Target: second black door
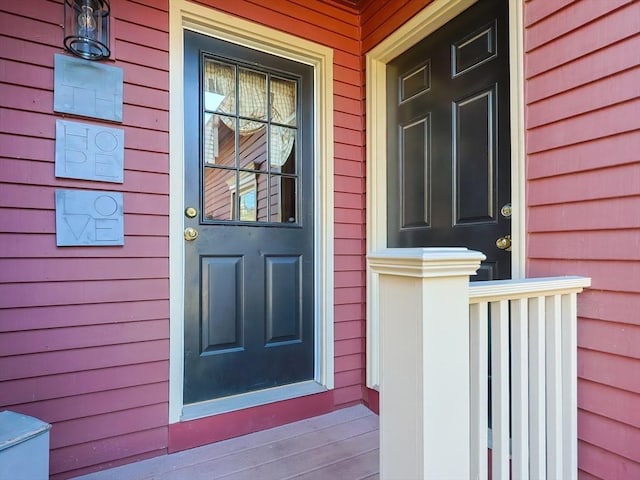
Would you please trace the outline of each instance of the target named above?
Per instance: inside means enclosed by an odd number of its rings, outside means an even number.
[[[510,176],[508,14],[506,0],[481,0],[473,6],[390,63],[387,68],[389,137],[388,146],[388,246],[394,247],[441,246],[462,246],[483,252],[487,257],[474,280],[511,278],[510,236]]]

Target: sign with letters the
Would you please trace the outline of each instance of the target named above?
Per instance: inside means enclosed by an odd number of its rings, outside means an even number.
[[[55,167],[55,177],[71,178],[118,183],[123,183],[124,135],[124,129],[106,127],[106,126],[60,120],[56,120]]]
[[[123,70],[117,67],[94,62],[61,54],[54,54],[54,111],[117,122],[123,122]]]
[[[67,190],[59,189],[55,193],[56,217],[56,240],[57,246],[101,246],[124,245],[123,193],[106,191]]]

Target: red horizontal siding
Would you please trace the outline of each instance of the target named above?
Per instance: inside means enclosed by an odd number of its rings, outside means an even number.
[[[638,18],[636,2],[629,2],[626,7],[616,10],[616,2],[606,2],[608,9],[601,13],[606,14],[597,21],[582,24],[577,29],[555,37],[552,42],[536,47],[531,46],[527,36],[527,66],[526,77],[532,77],[555,68],[608,46],[638,34]],[[530,27],[531,31],[544,30],[549,29],[549,24],[538,24]],[[603,28],[604,23],[617,26],[615,28]]]
[[[530,50],[553,41],[557,38],[579,28],[604,15],[608,14],[611,10],[632,2],[634,0],[607,0],[607,2],[579,2],[569,3],[566,8],[559,10],[553,15],[539,21],[535,21],[537,29],[532,29],[528,35],[527,48]],[[528,21],[532,24],[531,14],[529,14]]]
[[[363,394],[363,385],[352,385],[350,386],[345,386],[344,388],[336,389],[334,392],[334,401],[338,404],[346,405],[358,403],[362,402]]]
[[[52,211],[22,209],[0,209],[0,232],[5,233],[20,233],[24,234],[29,233],[55,233],[55,217]],[[167,222],[166,217],[158,216],[129,214],[125,214],[125,220],[126,235],[135,236],[166,236]],[[27,214],[31,217],[32,223],[25,225],[23,219]],[[19,271],[17,275],[21,275],[25,272]],[[131,275],[140,275],[139,272]]]
[[[54,150],[54,140],[47,138],[40,138],[20,136],[4,134],[0,134],[0,157],[27,160],[34,160],[44,162],[54,162],[51,154]],[[125,148],[126,164],[127,162],[125,174],[129,176],[136,171],[168,174],[168,161],[167,156],[161,153],[136,150]]]
[[[167,449],[168,345],[168,235],[169,183],[168,0],[113,0],[114,60],[124,75],[125,183],[106,184],[54,177],[53,157],[56,113],[52,112],[53,56],[61,51],[62,32],[60,28],[61,1],[37,1],[0,5],[0,86],[5,94],[0,110],[0,154],[4,167],[0,176],[0,331],[5,332],[0,340],[0,369],[7,379],[0,387],[0,406],[11,406],[54,423],[50,471],[57,479],[160,453]],[[361,401],[364,372],[364,164],[363,97],[360,22],[357,9],[333,2],[239,0],[235,2],[212,0],[200,3],[326,45],[334,50],[335,186],[336,320],[336,391],[298,401],[302,408],[294,417],[322,413],[338,405]],[[100,189],[124,192],[126,244],[122,247],[56,248],[55,243],[54,189],[58,188]],[[235,434],[289,421],[292,413],[278,405],[247,412],[247,421]],[[206,423],[190,422],[186,436],[176,429],[176,445],[188,446],[212,439]],[[268,410],[268,421],[258,420]]]
[[[635,114],[640,106],[640,98],[635,100],[599,109],[586,115],[582,115],[568,119],[559,121],[553,124],[530,128],[527,133],[527,143],[532,153],[578,143],[640,129],[640,118]]]
[[[358,225],[341,223],[337,223],[335,226],[336,235],[342,238],[361,239],[364,235],[364,229],[362,226]],[[342,267],[342,264],[338,265],[336,262],[336,268]],[[364,265],[360,264],[360,268]]]
[[[637,394],[640,392],[640,369],[637,368],[637,359],[619,356],[597,351],[584,349],[579,349],[579,355],[578,376],[580,378]]]
[[[527,111],[528,124],[531,128],[551,123],[560,120],[583,114],[611,105],[622,103],[640,97],[640,87],[636,82],[639,67],[621,72],[616,76],[604,78],[560,94],[552,98],[542,100],[530,105]]]
[[[168,422],[166,405],[156,404],[89,417],[60,422],[56,426],[57,432],[52,430],[51,441],[51,448],[56,449],[85,443],[103,438],[114,437],[165,426]]]
[[[359,353],[345,355],[336,359],[336,371],[345,371],[357,369],[362,368],[364,361],[364,355]]]
[[[618,455],[640,464],[640,429],[617,422],[605,417],[588,412],[582,410],[579,420],[579,425],[580,437],[588,443],[614,452]]]
[[[60,188],[96,188],[95,182],[72,179],[58,179],[54,177],[54,162],[36,162],[23,160],[1,159],[5,167],[0,175],[0,181],[13,184],[38,185],[54,186]],[[166,179],[166,174],[145,172],[127,171],[125,177],[126,190],[122,188],[123,184],[109,183],[101,190],[129,191],[137,193],[168,194],[168,183]]]
[[[570,272],[577,275],[587,276],[591,275],[592,279],[591,289],[621,292],[640,293],[640,263],[629,260],[582,260],[560,259],[529,259],[529,270],[533,276],[561,275]]]
[[[364,277],[364,273],[356,271],[337,271],[335,274],[335,284],[336,288],[358,286],[365,287]]]
[[[0,87],[4,95],[0,112],[0,155],[4,167],[0,174],[0,332],[0,406],[30,414],[54,424],[51,439],[51,474],[67,476],[72,470],[167,449],[168,348],[168,11],[149,8],[133,2],[114,2],[114,16],[134,11],[146,16],[131,20],[116,19],[115,65],[124,69],[125,176],[123,185],[54,178],[55,119],[65,118],[53,112],[53,55],[62,51],[62,2],[42,1],[4,3],[0,8]],[[125,192],[125,247],[58,248],[55,244],[54,190],[58,188],[100,189]],[[84,122],[104,124],[98,120],[78,119]]]
[[[0,381],[7,381],[62,374],[75,372],[80,369],[91,370],[156,362],[168,359],[168,341],[164,340],[121,344],[72,350],[20,355],[0,358]]]
[[[357,369],[355,370],[347,371],[336,374],[336,383],[345,386],[362,386],[365,380],[361,369]]]
[[[588,312],[589,318],[620,322],[628,324],[640,325],[640,317],[638,313],[640,310],[640,296],[627,292],[614,292],[587,290],[580,295],[579,312]]]
[[[60,422],[80,418],[86,418],[111,412],[119,411],[168,402],[168,391],[164,383],[143,385],[102,392],[92,393],[75,397],[70,397],[23,404],[10,407],[14,410],[27,415],[45,415],[50,422]]]
[[[592,288],[579,296],[578,351],[579,403],[579,466],[582,478],[633,478],[640,475],[640,423],[637,406],[640,401],[640,325],[637,313],[640,306],[640,202],[640,156],[640,124],[637,113],[640,106],[640,69],[637,62],[640,45],[640,3],[631,1],[613,0],[605,2],[549,1],[536,0],[525,3],[525,53],[527,145],[527,232],[528,275],[578,274],[592,277]]]
[[[49,306],[42,306],[22,308],[14,310],[0,309],[0,332],[24,331],[31,330],[80,326],[119,324],[123,322],[128,322],[154,320],[167,318],[169,303],[168,299],[147,301],[102,303],[96,304]]]
[[[640,478],[640,465],[616,454],[583,441],[580,441],[578,445],[578,457],[580,461],[581,468],[579,472],[579,476],[580,480],[596,479],[627,479]]]
[[[159,362],[138,364],[101,369],[92,371],[86,370],[69,373],[9,381],[3,383],[0,392],[0,404],[8,406],[50,399],[74,396],[135,386],[163,382],[167,382],[168,368],[168,360]],[[47,421],[47,417],[43,415],[43,420]],[[76,368],[82,368],[81,364]]]
[[[336,317],[336,322],[342,322],[358,320],[362,319],[364,315],[364,304],[344,304],[342,305],[336,305],[334,310]]]
[[[14,355],[33,354],[90,347],[126,344],[156,340],[163,340],[167,338],[168,320],[149,320],[151,321],[120,322],[109,325],[100,325],[80,326],[68,328],[52,328],[44,330],[24,331],[5,333],[0,338],[0,358]]]
[[[4,299],[3,304],[4,308],[52,305],[65,305],[119,301],[158,300],[168,298],[168,279],[150,279],[134,280],[128,279],[115,281],[76,281],[44,283],[8,283],[0,286],[0,297]],[[34,291],[38,291],[38,296],[31,295]]]
[[[636,230],[627,230],[607,231],[597,230],[595,231],[582,231],[538,233],[530,234],[531,246],[528,253],[529,257],[534,259],[619,260],[629,260],[640,261],[640,236]],[[610,245],[620,245],[613,250]]]
[[[636,215],[640,208],[640,197],[628,196],[627,197],[603,199],[581,202],[535,206],[531,206],[528,211],[529,232],[551,231],[572,231],[627,228],[632,228],[636,229],[640,227],[640,216]],[[615,195],[616,191],[612,190],[611,195]]]
[[[82,468],[99,466],[103,469],[120,464],[124,458],[131,461],[145,457],[146,452],[155,455],[165,452],[168,438],[168,429],[166,425],[155,429],[140,431],[134,433],[101,439],[58,449],[51,452],[50,465],[50,472],[54,479],[68,478],[75,475]],[[83,472],[94,471],[94,467]]]
[[[200,0],[200,3],[225,12],[286,32],[341,50],[351,53],[360,53],[358,35],[359,31],[347,21],[342,21],[342,17],[353,17],[350,13],[342,9],[335,8],[333,15],[321,15],[305,7],[301,7],[287,0],[278,0],[271,2],[240,0],[233,2],[228,2],[224,0]]]
[[[135,279],[168,278],[168,262],[164,259],[149,258],[132,260],[128,259],[99,258],[91,259],[69,259],[47,258],[45,259],[0,259],[0,282],[11,281],[18,283],[33,282],[44,279],[48,281],[99,280],[120,280]]]
[[[54,188],[46,186],[36,186],[24,184],[12,184],[6,183],[0,191],[0,202],[4,207],[32,209],[41,209],[54,210]],[[131,213],[157,215],[166,217],[169,201],[168,196],[163,194],[149,194],[134,192],[127,192],[125,187],[117,190],[116,184],[100,184],[101,190],[124,191],[124,213]],[[98,188],[95,183],[79,182],[72,185],[93,185],[93,189]]]
[[[558,94],[588,83],[636,66],[634,58],[640,44],[640,37],[636,36],[606,47],[587,56],[583,56],[565,65],[528,79],[525,95],[528,102],[532,102]]]
[[[640,396],[639,394],[580,379],[578,383],[578,407],[583,410],[635,427],[640,427],[640,409],[636,407],[640,401]]]
[[[636,359],[640,359],[640,326],[610,321],[605,322],[599,320],[582,318],[578,332],[578,345],[582,348],[599,351]]]
[[[640,170],[636,164],[624,164],[624,165],[578,172],[568,175],[563,175],[537,180],[531,179],[530,184],[535,186],[529,196],[529,205],[556,204],[573,201],[583,201],[624,197],[632,196],[640,192]],[[573,181],[579,182],[583,187],[579,192],[573,192],[571,186]],[[611,189],[610,185],[617,185],[616,191]]]
[[[429,4],[432,0],[393,0],[384,2],[375,1],[365,2],[362,14],[362,34],[363,52],[367,52],[381,41],[392,33],[417,13]]]
[[[66,248],[61,252],[55,245],[55,237],[51,235],[44,235],[34,234],[24,235],[20,238],[13,234],[0,234],[1,253],[3,257],[24,258],[55,258],[59,256],[63,258],[167,258],[168,239],[161,237],[147,237],[127,236],[123,247],[104,247]],[[125,225],[125,236],[127,231]]]
[[[364,326],[361,322],[357,321],[343,321],[335,324],[334,330],[336,335],[343,339],[362,339],[363,335]]]

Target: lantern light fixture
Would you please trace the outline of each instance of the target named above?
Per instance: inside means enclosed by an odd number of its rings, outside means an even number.
[[[108,0],[64,0],[64,45],[67,50],[77,56],[90,60],[101,60],[110,57],[109,40],[110,5]]]

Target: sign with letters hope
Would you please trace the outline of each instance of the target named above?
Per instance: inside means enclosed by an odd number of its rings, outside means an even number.
[[[60,120],[56,120],[55,167],[55,177],[73,178],[118,183],[123,183],[124,137],[124,130],[98,125]]]
[[[56,246],[101,246],[124,245],[123,193],[106,191],[69,190],[57,189],[55,193],[56,217]]]

